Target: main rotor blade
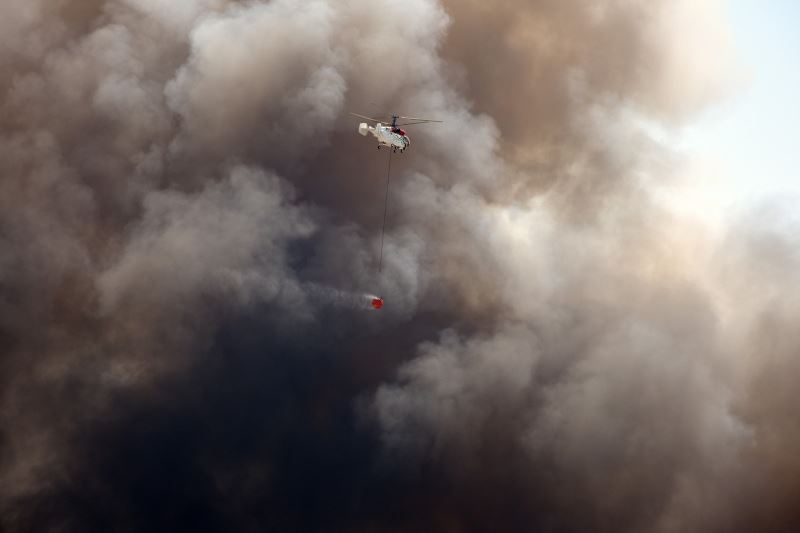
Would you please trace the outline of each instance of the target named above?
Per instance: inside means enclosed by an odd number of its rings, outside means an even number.
[[[421,121],[398,123],[397,126],[418,125],[422,124],[435,123],[441,123],[444,121],[434,120],[421,120]]]
[[[375,122],[383,122],[383,120],[369,117],[351,112],[349,114],[363,119]]]
[[[432,122],[436,122],[440,123],[444,121],[439,120],[427,119],[423,118],[413,117],[400,116],[397,118],[413,121]]]

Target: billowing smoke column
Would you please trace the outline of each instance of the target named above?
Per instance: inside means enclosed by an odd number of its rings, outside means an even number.
[[[680,174],[683,159],[647,132],[679,125],[724,91],[728,51],[721,7],[713,0],[508,1],[362,0],[184,0],[4,0],[0,10],[0,526],[5,531],[792,531],[800,526],[800,437],[796,422],[800,303],[798,224],[786,206],[766,204],[739,221],[719,243],[659,203],[654,188]],[[381,111],[443,118],[438,128],[414,131],[415,151],[393,164],[393,191],[382,273],[377,272],[385,159],[356,134],[347,113],[373,101]],[[373,291],[391,303],[380,314],[367,311]]]

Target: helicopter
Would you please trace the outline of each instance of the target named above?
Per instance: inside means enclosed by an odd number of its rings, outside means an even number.
[[[393,152],[404,152],[411,144],[410,139],[401,126],[415,125],[429,123],[440,123],[443,121],[428,119],[391,115],[391,124],[384,124],[382,120],[361,115],[354,113],[349,113],[354,116],[375,123],[374,127],[364,122],[360,123],[358,129],[359,134],[365,136],[370,133],[378,140],[377,150],[384,146],[392,148]],[[398,119],[406,122],[398,123]]]

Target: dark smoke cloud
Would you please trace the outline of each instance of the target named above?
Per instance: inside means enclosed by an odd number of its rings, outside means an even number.
[[[662,206],[654,184],[675,177],[681,157],[651,135],[650,125],[681,125],[726,89],[729,60],[722,6],[711,0],[529,2],[324,0],[300,1],[6,0],[0,10],[0,523],[6,531],[791,531],[798,527],[797,405],[798,225],[788,204],[766,204],[732,226],[721,243]],[[356,133],[348,112],[396,111],[446,120],[412,132],[413,150],[392,162],[392,198],[382,274],[376,272],[387,158]],[[387,299],[381,312],[365,310],[362,299],[371,292]]]

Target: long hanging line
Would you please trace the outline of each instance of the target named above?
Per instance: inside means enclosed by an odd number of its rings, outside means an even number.
[[[389,154],[387,174],[387,183],[385,197],[385,201],[381,241],[378,272],[380,273],[382,270],[382,261],[385,231],[388,207],[388,203],[390,180],[391,163],[393,150],[389,150]]]

